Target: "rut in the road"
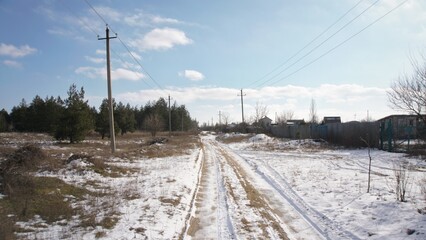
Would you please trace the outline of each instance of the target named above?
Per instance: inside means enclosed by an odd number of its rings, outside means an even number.
[[[264,223],[259,223],[258,227],[262,230],[264,237],[268,237],[268,233],[267,229],[270,225],[278,234],[280,239],[289,239],[286,233],[277,220],[277,215],[274,211],[269,205],[267,201],[263,196],[247,179],[247,175],[245,171],[241,167],[229,154],[218,145],[215,146],[218,148],[221,154],[225,158],[227,163],[231,166],[246,194],[247,197],[250,203],[250,207],[256,210],[259,214],[265,221]],[[241,222],[248,228],[252,227],[254,226],[248,226],[246,222]],[[232,189],[229,191],[232,192]]]
[[[284,223],[280,216],[281,212],[271,206],[271,199],[260,190],[237,160],[217,142],[208,140],[204,142],[202,152],[203,152],[201,173],[190,218],[186,223],[185,232],[181,237],[189,236],[193,239],[233,239],[241,237],[246,238],[275,239],[288,239]]]
[[[199,183],[199,187],[197,193],[195,197],[195,207],[200,209],[200,205],[202,202],[207,190],[209,190],[208,187],[208,176],[207,172],[209,171],[208,166],[209,168],[208,163],[207,164],[204,158],[203,160],[203,164],[201,170],[201,178]],[[196,213],[195,211],[196,216],[195,216],[191,216],[187,232],[188,235],[194,237],[197,231],[198,231],[203,227],[200,223],[200,217],[196,217],[200,214],[200,210],[196,210]],[[205,148],[203,144],[202,150],[205,154]],[[203,158],[207,157],[205,155],[204,154]]]

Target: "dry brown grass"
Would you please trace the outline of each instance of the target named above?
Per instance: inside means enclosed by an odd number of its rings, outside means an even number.
[[[13,225],[17,221],[26,221],[30,219],[35,215],[39,215],[49,223],[65,219],[69,219],[75,214],[75,210],[70,205],[71,201],[64,201],[68,196],[72,195],[74,200],[83,198],[81,197],[89,191],[76,187],[72,186],[56,178],[42,177],[37,177],[33,175],[38,170],[47,168],[52,169],[56,163],[40,148],[34,145],[26,145],[7,155],[0,165],[1,187],[0,192],[7,195],[0,200],[1,215],[0,220],[1,239],[15,239],[14,232],[19,232],[20,230]]]
[[[202,146],[198,135],[190,134],[185,134],[181,133],[177,135],[173,135],[170,137],[165,133],[161,133],[156,135],[159,137],[163,137],[168,140],[163,144],[154,144],[150,145],[148,144],[152,139],[152,137],[140,138],[140,144],[131,143],[127,143],[122,145],[116,144],[121,148],[117,156],[125,159],[146,158],[160,158],[164,157],[177,156],[181,155],[188,154],[188,149],[196,148]]]
[[[246,194],[246,196],[249,202],[249,206],[257,210],[258,214],[266,221],[264,222],[259,222],[257,228],[258,226],[261,230],[264,238],[268,238],[269,234],[267,230],[268,224],[278,233],[280,239],[289,239],[286,233],[279,223],[277,223],[272,213],[274,211],[268,204],[266,199],[264,199],[258,189],[253,186],[247,179],[246,173],[237,162],[222,149],[219,150],[225,158],[228,164],[231,166],[237,177]],[[250,231],[249,225],[247,223],[243,223],[246,230]]]
[[[181,197],[183,196],[176,196],[176,198],[171,198],[161,197],[159,198],[160,202],[167,204],[169,204],[175,207],[179,205],[181,201]]]
[[[48,222],[53,222],[65,219],[69,219],[77,213],[70,205],[71,201],[64,201],[69,196],[73,196],[73,200],[83,199],[83,196],[89,192],[81,188],[78,188],[65,183],[57,178],[41,177],[36,177],[29,175],[24,176],[19,176],[19,180],[13,183],[9,183],[10,190],[7,191],[7,196],[0,200],[0,209],[2,209],[8,214],[15,216],[15,220],[23,220],[25,221],[31,219],[34,215],[38,215]]]
[[[114,157],[122,158],[119,161],[132,161],[147,158],[167,157],[189,153],[188,149],[200,147],[201,143],[198,135],[183,133],[174,133],[170,138],[166,132],[158,134],[168,139],[167,143],[150,145],[146,144],[152,139],[149,133],[136,132],[122,136],[117,136],[117,150],[115,154],[111,154],[109,139],[101,139],[98,135],[92,134],[87,137],[85,141],[75,144],[54,141],[51,136],[44,134],[18,133],[0,134],[0,161],[3,180],[6,174],[7,191],[0,190],[7,196],[0,200],[0,239],[15,239],[14,233],[24,229],[16,229],[15,222],[29,220],[36,214],[49,223],[64,219],[69,219],[73,216],[80,216],[81,223],[79,227],[95,228],[100,225],[105,229],[112,229],[119,220],[120,215],[116,208],[118,199],[132,200],[140,197],[137,188],[137,183],[131,183],[129,187],[118,192],[104,186],[100,182],[88,181],[82,184],[82,188],[73,186],[53,177],[35,177],[34,173],[40,171],[46,171],[54,173],[69,167],[70,158],[80,159],[91,164],[84,166],[75,165],[74,168],[80,168],[82,174],[87,171],[94,171],[105,177],[117,177],[129,175],[141,170],[123,167],[115,163]],[[181,200],[178,196],[171,198],[161,197],[160,201],[164,204],[178,206]],[[100,230],[95,237],[104,237],[106,233]],[[94,192],[86,190],[85,186],[97,190]],[[144,232],[144,228],[136,231]],[[10,213],[14,217],[7,217]],[[166,181],[175,181],[171,179]]]
[[[15,219],[12,217],[8,216],[8,214],[10,214],[5,207],[0,207],[0,239],[7,239],[11,240],[16,239],[14,233],[17,229],[15,226]],[[1,203],[0,201],[0,206],[2,206]]]

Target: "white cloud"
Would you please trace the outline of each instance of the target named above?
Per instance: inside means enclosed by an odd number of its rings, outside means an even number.
[[[183,24],[184,22],[177,20],[177,19],[164,17],[157,15],[153,15],[139,10],[136,11],[138,12],[132,15],[127,15],[123,18],[125,23],[131,26],[138,27],[144,27],[148,26],[152,27],[157,25],[168,24]]]
[[[83,75],[89,78],[95,79],[96,78],[101,77],[105,77],[106,75],[106,69],[104,68],[86,67],[80,67],[75,70],[75,73]]]
[[[138,81],[145,77],[143,74],[126,69],[122,68],[116,68],[118,69],[111,70],[111,76],[113,81],[116,80],[121,80]],[[106,79],[106,68],[86,67],[80,67],[75,70],[75,73],[80,74],[92,79],[103,78],[101,79]]]
[[[17,47],[13,45],[3,44],[5,43],[0,43],[0,55],[3,55],[15,58],[23,57],[34,53],[37,52],[37,49],[33,48],[28,45],[24,45],[20,47]]]
[[[107,22],[112,21],[118,22],[122,20],[123,14],[117,11],[112,8],[105,6],[96,6],[95,8],[100,14]]]
[[[94,63],[105,63],[105,59],[103,58],[95,58],[87,56],[85,56],[86,60],[87,60]]]
[[[9,67],[16,68],[21,68],[22,66],[22,64],[16,61],[10,60],[5,60],[4,59],[3,64]]]
[[[83,29],[88,32],[93,32],[93,29],[101,29],[103,24],[95,18],[98,16],[91,15],[85,16],[81,13],[77,14],[71,14],[68,12],[63,12],[57,9],[53,9],[51,5],[45,4],[47,5],[36,7],[35,12],[44,17],[48,18],[48,19],[55,24],[46,31],[50,34],[70,38],[80,41],[85,42],[90,40],[84,35],[86,34],[81,34],[81,30]]]
[[[287,110],[292,110],[295,114],[295,118],[308,118],[311,99],[315,100],[317,104],[317,111],[320,117],[334,115],[341,116],[344,122],[354,120],[354,116],[357,115],[357,120],[362,119],[369,109],[370,116],[379,118],[394,112],[387,105],[386,89],[382,89],[373,87],[366,87],[354,84],[342,84],[338,85],[330,84],[324,84],[317,87],[292,86],[292,85],[277,87],[267,87],[260,89],[245,89],[244,108],[245,115],[248,117],[253,115],[255,103],[258,101],[268,106],[269,116],[273,120],[275,117],[275,113],[279,114]],[[169,88],[164,90],[171,95],[178,103],[187,105],[192,116],[203,122],[211,121],[212,117],[217,118],[216,114],[219,110],[228,112],[230,115],[230,121],[241,121],[241,109],[239,93],[239,89],[232,88],[210,87],[189,87],[187,88]],[[141,91],[118,94],[117,99],[121,101],[137,105],[142,105],[151,100],[157,100],[159,96],[164,95],[164,91],[154,90],[141,90]]]
[[[192,81],[200,81],[204,79],[205,77],[202,73],[195,70],[185,70],[183,71],[178,73],[179,76],[186,78]]]
[[[130,54],[131,52],[131,56],[132,54],[134,58],[138,60],[141,60],[142,58],[140,55],[135,52],[131,51]]]
[[[180,30],[172,28],[156,28],[151,31],[145,35],[142,39],[135,40],[132,44],[135,48],[136,47],[142,51],[147,50],[165,50],[170,49],[177,45],[187,45],[193,42],[190,38],[188,38],[184,32]]]
[[[171,18],[166,18],[158,16],[152,16],[151,19],[152,22],[158,24],[177,24],[182,23],[179,20]]]
[[[123,19],[125,23],[131,26],[146,26],[147,24],[145,20],[145,17],[143,13],[138,13],[133,15],[124,17]]]
[[[75,33],[70,30],[62,29],[60,28],[57,27],[49,29],[47,31],[49,34],[63,36],[71,36]]]
[[[112,70],[111,74],[113,78],[126,80],[135,81],[141,80],[144,76],[142,73],[136,72],[122,68],[118,68],[114,70]]]
[[[96,54],[100,55],[104,55],[105,57],[106,53],[106,50],[98,49],[96,50]]]

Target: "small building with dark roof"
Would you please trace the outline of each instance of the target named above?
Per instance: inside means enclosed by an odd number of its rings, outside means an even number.
[[[336,123],[341,123],[341,119],[340,116],[328,116],[330,117],[325,117],[323,118],[323,122],[322,122],[323,124]]]

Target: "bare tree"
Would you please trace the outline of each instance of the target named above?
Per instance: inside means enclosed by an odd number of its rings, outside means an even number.
[[[221,115],[222,121],[221,120],[222,124],[224,124],[226,127],[229,123],[229,119],[230,117],[229,113],[225,112],[224,111]]]
[[[426,57],[425,55],[422,55],[421,59],[424,63],[418,63],[420,62],[412,57],[411,56],[410,61],[414,72],[410,75],[405,74],[399,77],[391,86],[391,90],[387,92],[389,101],[393,109],[398,110],[406,111],[410,113],[418,115],[421,120],[426,124]]]
[[[370,190],[371,174],[371,164],[372,160],[371,153],[371,148],[370,141],[368,141],[361,137],[362,138],[360,138],[362,142],[363,142],[367,145],[368,149],[369,162],[368,175],[368,181],[367,192],[368,194]],[[368,140],[368,136],[367,134],[367,138]]]
[[[147,127],[151,133],[152,137],[155,137],[157,133],[157,132],[161,130],[163,126],[162,118],[156,113],[152,113],[150,114],[149,114],[145,121]]]
[[[290,110],[286,111],[284,111],[278,116],[277,121],[277,122],[279,125],[283,125],[287,123],[287,121],[293,119],[294,115],[294,111]]]
[[[314,99],[311,99],[310,111],[309,116],[309,122],[312,124],[317,124],[318,122],[318,117],[316,109],[316,104]]]
[[[255,126],[259,127],[259,121],[260,119],[268,114],[268,110],[266,105],[264,105],[258,101],[257,100],[255,107],[255,112],[253,118],[255,119],[253,119]]]

